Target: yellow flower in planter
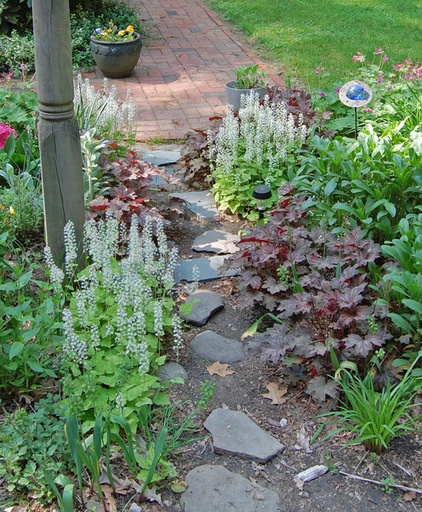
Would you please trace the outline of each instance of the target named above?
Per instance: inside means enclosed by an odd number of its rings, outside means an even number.
[[[130,41],[136,39],[136,34],[134,26],[129,23],[125,29],[119,29],[116,24],[112,21],[110,21],[107,27],[101,28],[96,28],[91,37],[99,41],[111,42],[115,42]]]

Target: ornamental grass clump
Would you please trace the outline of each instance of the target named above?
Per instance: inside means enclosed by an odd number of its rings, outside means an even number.
[[[161,355],[164,344],[168,342],[177,353],[183,344],[181,318],[173,311],[175,303],[171,295],[177,251],[168,247],[161,220],[157,221],[154,236],[152,220],[148,217],[140,239],[137,217],[133,216],[129,233],[125,233],[123,226],[112,216],[103,221],[85,223],[84,248],[89,265],[68,284],[63,286],[63,290],[68,292],[68,306],[63,312],[65,339],[62,349],[63,390],[71,413],[77,415],[89,428],[99,412],[121,414],[135,431],[138,423],[137,411],[144,404],[167,402],[167,396],[158,391],[161,385],[154,371],[165,362],[165,356]],[[65,230],[66,257],[64,274],[53,264],[48,248],[46,253],[51,272],[51,279],[60,283],[67,276],[68,281],[76,266],[77,254],[73,227],[70,223]],[[121,243],[127,238],[127,252]]]
[[[380,391],[374,390],[374,377],[372,372],[368,372],[363,380],[356,374],[344,369],[339,372],[338,381],[344,396],[339,410],[322,415],[335,418],[340,426],[328,434],[326,438],[338,433],[346,431],[356,436],[346,444],[350,445],[362,443],[367,450],[379,454],[387,448],[392,439],[418,431],[417,418],[410,416],[410,410],[421,404],[414,403],[414,399],[422,385],[421,370],[415,367],[420,358],[420,354],[398,383],[392,384],[388,379],[384,388]]]
[[[96,90],[87,77],[84,81],[79,73],[74,87],[74,100],[75,116],[78,122],[81,132],[84,133],[92,128],[96,128],[98,138],[128,139],[132,137],[134,130],[133,126],[137,110],[130,89],[128,89],[125,101],[119,99],[117,89],[115,85],[109,86],[108,78],[104,78],[103,87],[101,90]]]
[[[210,144],[210,159],[212,163],[214,183],[213,190],[217,202],[221,208],[255,221],[257,217],[252,192],[255,185],[266,184],[274,191],[286,180],[286,170],[290,155],[305,143],[309,132],[301,112],[297,115],[289,114],[285,102],[270,103],[268,96],[261,102],[257,94],[251,94],[243,97],[238,115],[230,107],[217,136]]]

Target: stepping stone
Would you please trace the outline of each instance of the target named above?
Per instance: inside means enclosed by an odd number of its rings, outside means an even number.
[[[198,290],[193,293],[186,299],[185,304],[191,304],[192,306],[191,312],[186,315],[182,313],[180,316],[191,324],[199,326],[205,325],[209,318],[224,307],[224,301],[218,293],[207,290]]]
[[[195,275],[199,275],[199,281],[205,281],[237,275],[238,275],[241,269],[230,269],[220,272],[220,269],[223,265],[227,256],[214,256],[207,258],[197,258],[186,260],[179,260],[176,265],[173,275],[175,282],[186,281],[191,282],[196,280]]]
[[[180,151],[155,150],[156,151],[152,151],[145,153],[142,157],[144,161],[149,162],[155,164],[159,166],[163,166],[171,164],[175,164],[181,157]]]
[[[163,365],[157,370],[156,374],[161,380],[166,381],[172,380],[174,378],[180,378],[187,379],[188,375],[185,369],[179,364],[175,362],[170,362]]]
[[[283,512],[280,502],[280,497],[277,492],[261,487],[253,486],[249,480],[238,474],[231,472],[221,465],[203,465],[195,468],[186,475],[186,482],[188,487],[181,497],[181,504],[185,512]]]
[[[204,427],[212,434],[214,448],[216,452],[234,454],[242,457],[249,458],[265,463],[280,452],[284,450],[285,446],[280,443],[269,434],[253,422],[250,418],[240,411],[233,411],[226,409],[220,408],[211,412],[204,423]]]
[[[232,254],[240,250],[236,244],[240,240],[239,236],[219,230],[211,230],[205,232],[194,240],[192,248],[194,251],[201,252],[210,252],[220,254]]]
[[[200,218],[209,220],[218,217],[218,213],[215,201],[212,195],[209,191],[199,191],[197,192],[193,192],[177,193],[171,194],[171,197],[176,197],[185,201],[189,210]]]
[[[240,342],[232,339],[226,338],[210,330],[206,330],[194,337],[190,345],[198,356],[212,362],[218,361],[222,363],[234,363],[242,361],[246,358],[243,349],[243,344]]]

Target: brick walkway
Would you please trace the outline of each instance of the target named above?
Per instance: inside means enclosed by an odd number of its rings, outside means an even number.
[[[115,84],[122,99],[126,97],[126,90],[130,89],[138,108],[137,131],[137,140],[146,141],[152,138],[175,139],[183,138],[189,130],[208,128],[210,116],[224,114],[226,110],[226,94],[224,84],[234,78],[232,70],[242,64],[258,63],[260,67],[269,73],[267,80],[269,84],[283,86],[283,80],[273,73],[271,67],[260,59],[243,44],[236,37],[201,0],[131,0],[131,5],[138,9],[147,26],[150,36],[142,50],[140,60],[131,77],[126,79],[110,79],[110,84]],[[101,88],[103,75],[97,68],[95,73],[87,74],[93,84]]]

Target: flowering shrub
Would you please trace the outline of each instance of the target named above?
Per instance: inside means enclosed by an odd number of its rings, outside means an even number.
[[[136,34],[133,25],[129,24],[125,29],[119,29],[116,24],[111,20],[106,28],[96,28],[94,34],[91,36],[96,40],[108,42],[119,42],[130,41],[134,39]]]
[[[0,149],[3,149],[9,136],[13,134],[13,135],[16,139],[17,136],[17,131],[12,128],[4,123],[0,123]]]
[[[152,403],[153,397],[157,403],[166,399],[165,395],[156,392],[161,385],[158,378],[153,374],[158,367],[164,363],[165,357],[160,355],[161,349],[168,336],[173,336],[173,349],[178,352],[183,342],[180,317],[173,310],[175,304],[171,294],[173,284],[173,271],[176,263],[177,253],[175,249],[169,250],[161,222],[156,223],[156,242],[154,242],[152,219],[145,224],[141,240],[139,236],[137,219],[134,215],[129,233],[125,234],[117,220],[111,217],[97,223],[93,221],[85,223],[84,248],[90,263],[76,278],[71,288],[69,306],[63,310],[63,320],[66,339],[62,351],[62,366],[64,378],[64,390],[71,412],[77,414],[87,425],[91,425],[99,412],[114,412],[125,417],[135,431],[137,427],[137,412],[143,404]],[[70,276],[75,268],[77,253],[73,227],[70,223],[65,230],[66,255],[65,260],[66,275]],[[53,264],[51,253],[47,248],[46,255],[50,270],[50,279],[55,283],[59,294],[64,277],[64,272]],[[128,247],[125,257],[119,260],[117,255],[122,253],[122,243],[128,236]]]
[[[285,102],[270,103],[268,97],[261,103],[257,94],[242,97],[241,107],[237,116],[230,107],[217,136],[210,146],[209,154],[214,167],[213,174],[215,182],[213,188],[216,201],[223,210],[228,210],[232,213],[237,213],[252,220],[257,217],[252,192],[255,185],[265,183],[274,191],[281,185],[286,175],[285,170],[290,154],[305,143],[309,132],[301,113],[296,116],[288,112]]]

